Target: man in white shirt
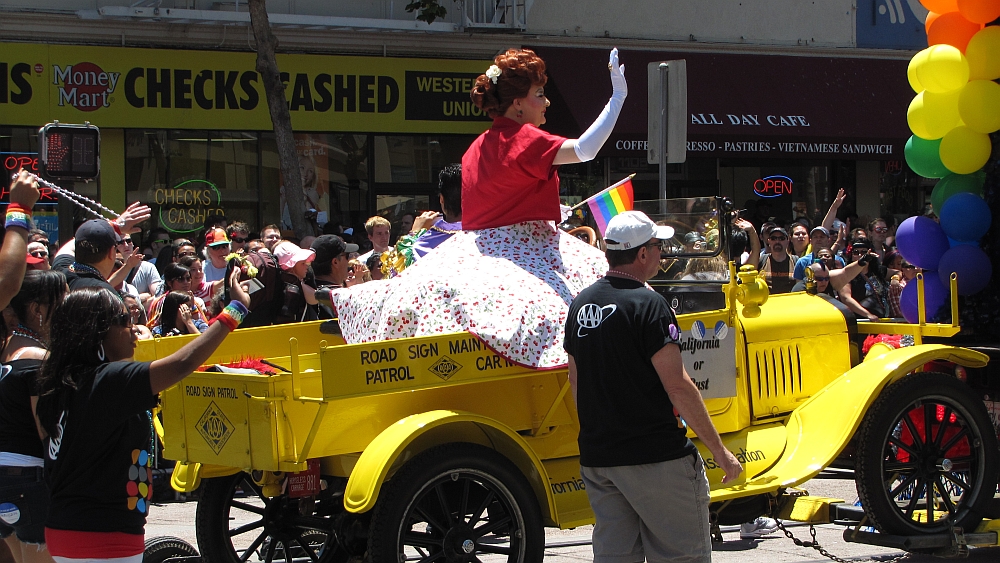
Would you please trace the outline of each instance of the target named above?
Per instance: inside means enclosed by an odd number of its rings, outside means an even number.
[[[363,265],[375,253],[385,253],[388,249],[390,234],[390,224],[388,220],[380,216],[373,216],[366,221],[365,228],[369,238],[373,245],[373,250],[361,255],[358,259]]]

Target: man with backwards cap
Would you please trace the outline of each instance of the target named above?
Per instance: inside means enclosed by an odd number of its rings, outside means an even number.
[[[605,235],[609,270],[606,276],[581,292],[571,304],[566,321],[565,349],[569,355],[569,376],[580,419],[579,445],[581,473],[596,520],[593,536],[594,563],[652,560],[710,561],[709,485],[701,455],[686,435],[685,425],[674,415],[675,408],[714,456],[714,464],[725,471],[724,483],[733,480],[743,471],[740,462],[725,447],[707,412],[701,394],[684,369],[679,345],[680,331],[674,315],[665,298],[645,285],[659,269],[661,243],[674,235],[671,227],[656,225],[642,212],[626,211],[610,219]]]
[[[75,254],[61,254],[52,262],[53,269],[60,270],[65,274],[71,291],[85,287],[102,287],[117,293],[116,289],[107,281],[114,270],[117,244],[119,237],[110,222],[104,219],[93,219],[82,223],[75,233]]]

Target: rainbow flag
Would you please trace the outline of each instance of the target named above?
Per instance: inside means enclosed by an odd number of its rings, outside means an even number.
[[[589,207],[602,236],[606,230],[608,222],[614,216],[624,211],[632,210],[634,200],[633,187],[631,181],[633,175],[630,176],[585,200]]]

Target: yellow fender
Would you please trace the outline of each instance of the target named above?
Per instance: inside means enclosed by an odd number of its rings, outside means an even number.
[[[963,348],[941,345],[919,345],[890,351],[869,358],[832,382],[793,411],[786,424],[787,444],[783,455],[770,469],[740,485],[712,490],[711,495],[712,502],[756,494],[773,493],[779,489],[796,486],[814,477],[831,463],[856,432],[866,411],[885,386],[933,360],[944,360],[968,367],[985,367],[989,357],[979,352]]]
[[[404,463],[422,451],[441,444],[458,441],[476,443],[495,449],[516,465],[525,476],[534,491],[545,518],[554,522],[556,513],[554,501],[546,472],[540,460],[520,435],[496,420],[467,412],[444,410],[437,410],[409,416],[398,421],[380,433],[365,449],[351,473],[344,496],[345,507],[349,512],[360,513],[370,510],[376,502],[381,487],[387,477]],[[543,507],[549,508],[547,515]]]
[[[172,488],[179,492],[191,492],[198,488],[201,482],[202,478],[208,478],[232,475],[241,471],[241,469],[214,465],[205,465],[198,463],[176,462],[175,467],[171,475],[171,484]]]

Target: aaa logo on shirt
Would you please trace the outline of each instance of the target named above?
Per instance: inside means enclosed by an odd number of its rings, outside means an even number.
[[[126,487],[128,498],[128,510],[136,510],[143,514],[147,513],[149,501],[152,494],[151,476],[148,467],[151,463],[150,457],[147,451],[136,449],[131,452],[132,464],[129,468],[128,481]]]
[[[596,304],[588,303],[581,307],[577,315],[577,319],[578,329],[577,333],[578,337],[586,336],[584,329],[595,329],[599,327],[601,323],[613,314],[617,309],[617,305],[612,304],[602,307]]]

